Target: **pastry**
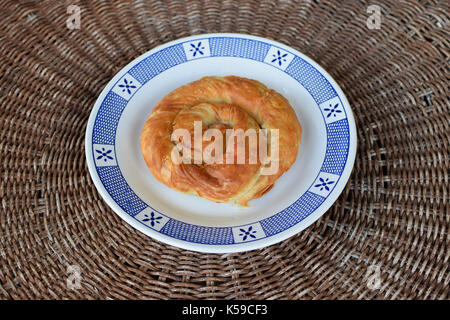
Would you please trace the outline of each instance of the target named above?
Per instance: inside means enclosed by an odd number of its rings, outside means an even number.
[[[155,178],[169,187],[180,192],[200,196],[215,202],[240,204],[246,206],[248,201],[260,197],[271,189],[278,178],[292,166],[296,159],[301,139],[302,128],[293,109],[286,98],[257,81],[235,76],[218,77],[208,76],[175,89],[160,100],[146,121],[141,133],[140,142],[143,157],[148,167]],[[238,133],[244,133],[239,141]]]

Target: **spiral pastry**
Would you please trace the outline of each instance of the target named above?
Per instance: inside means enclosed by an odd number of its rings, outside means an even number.
[[[212,201],[221,203],[228,202],[246,206],[248,201],[260,197],[271,189],[278,178],[289,169],[296,159],[301,139],[302,130],[295,113],[286,98],[257,81],[234,76],[224,77],[205,77],[176,89],[168,94],[160,100],[146,121],[140,137],[141,150],[146,164],[155,178],[169,187],[180,192],[201,196]],[[228,136],[228,132],[238,132],[241,128],[243,132],[256,132],[256,141],[250,139],[252,135],[245,135],[240,145],[236,136]],[[201,141],[195,141],[195,124],[199,125]],[[215,135],[207,139],[209,129],[216,129],[223,137]],[[223,141],[223,149],[219,150],[212,148],[212,143]],[[245,146],[244,157],[237,149],[243,142]],[[190,133],[189,138],[185,136],[174,136],[178,132]],[[257,148],[258,159],[251,158]],[[205,150],[209,151],[210,157],[205,157]],[[276,150],[272,148],[277,141]],[[267,168],[277,168],[272,171]]]

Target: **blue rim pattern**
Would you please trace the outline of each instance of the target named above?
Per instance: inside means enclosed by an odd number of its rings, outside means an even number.
[[[214,37],[190,40],[164,48],[148,56],[130,68],[114,85],[104,98],[96,115],[92,132],[92,154],[97,174],[105,189],[114,201],[122,210],[145,226],[163,234],[179,240],[208,245],[227,245],[261,240],[287,230],[313,213],[327,198],[338,183],[347,162],[350,145],[350,132],[347,114],[340,98],[328,80],[310,63],[289,51],[259,40],[236,37]],[[253,60],[270,65],[289,75],[305,88],[316,102],[322,114],[327,133],[327,146],[323,164],[315,180],[304,194],[286,209],[260,221],[244,225],[228,227],[209,227],[196,225],[173,219],[154,209],[137,196],[125,180],[118,164],[115,149],[116,129],[123,111],[126,107],[128,102],[141,87],[155,76],[174,66],[196,59],[202,59],[211,57],[234,57]]]

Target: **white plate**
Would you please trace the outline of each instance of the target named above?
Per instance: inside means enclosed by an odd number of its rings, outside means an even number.
[[[180,39],[157,47],[134,60],[120,71],[108,84],[98,98],[91,113],[86,132],[86,153],[89,170],[96,187],[105,200],[120,217],[143,233],[163,242],[186,249],[205,252],[235,252],[256,249],[276,243],[297,233],[318,219],[335,201],[345,186],[353,166],[356,148],[356,130],[353,115],[348,102],[339,86],[317,63],[294,49],[274,41],[258,37],[240,34],[206,34]],[[276,183],[273,189],[262,197],[251,201],[249,208],[241,208],[226,204],[218,204],[199,197],[182,194],[169,188],[155,179],[147,168],[142,156],[139,143],[140,133],[145,121],[158,101],[166,94],[178,87],[207,75],[236,75],[257,80],[284,95],[291,103],[303,128],[302,141],[296,162]]]

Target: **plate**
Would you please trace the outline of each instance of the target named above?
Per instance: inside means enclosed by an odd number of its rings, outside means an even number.
[[[335,201],[345,186],[353,166],[357,142],[354,118],[348,102],[341,89],[328,73],[310,58],[288,46],[268,39],[242,34],[205,34],[179,39],[157,47],[137,58],[125,67],[109,82],[96,101],[87,125],[85,145],[88,168],[97,189],[109,206],[128,223],[145,234],[165,243],[182,248],[202,252],[225,253],[251,250],[264,247],[281,241],[303,230],[320,217]],[[158,101],[165,95],[178,87],[207,75],[234,75],[258,80],[286,97],[292,105],[303,128],[302,141],[296,162],[275,184],[274,188],[262,197],[249,202],[250,207],[244,208],[226,204],[218,204],[199,197],[183,194],[169,188],[155,179],[146,166],[140,150],[140,133],[147,118]]]

